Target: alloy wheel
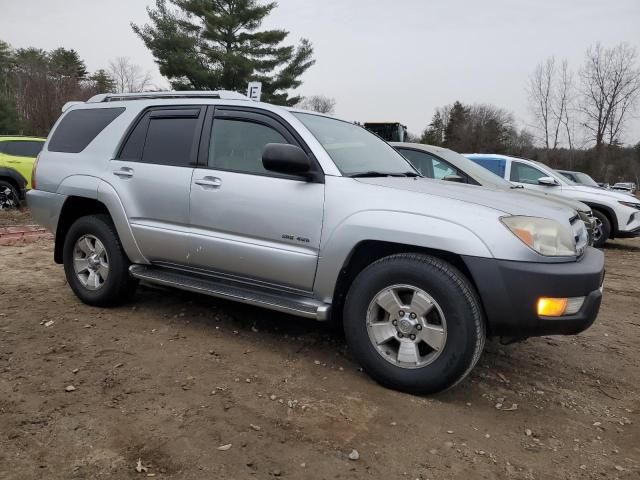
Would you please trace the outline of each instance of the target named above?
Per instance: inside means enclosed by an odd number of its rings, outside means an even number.
[[[417,287],[409,285],[393,285],[385,288],[375,295],[368,308],[366,322],[370,341],[380,355],[395,366],[411,369],[424,367],[434,362],[440,355],[446,343],[447,332],[445,315],[436,301],[425,291]]]
[[[76,242],[73,253],[73,265],[76,276],[83,286],[89,290],[97,290],[102,288],[108,277],[109,273],[109,259],[105,248],[102,242],[95,236],[88,234],[80,237]]]
[[[5,209],[9,209],[17,207],[17,199],[13,190],[6,186],[4,187],[0,186],[0,210]]]

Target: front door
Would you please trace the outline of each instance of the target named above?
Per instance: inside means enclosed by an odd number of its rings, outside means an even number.
[[[289,143],[305,148],[294,136],[285,123],[273,114],[259,113],[254,109],[210,108],[200,148],[202,165],[195,170],[191,187],[191,225],[194,236],[189,258],[191,266],[239,278],[308,291],[312,289],[318,257],[323,216],[324,183],[312,183],[301,178],[284,176],[267,171],[262,165],[262,152],[267,143]]]
[[[560,193],[561,189],[560,185],[554,186],[539,184],[537,179],[550,176],[541,170],[527,164],[517,161],[511,161],[510,174],[509,180],[516,184],[522,185],[524,188],[541,191],[545,193]]]
[[[192,176],[197,157],[197,147],[204,117],[204,109],[198,106],[183,107],[157,108],[146,111],[128,136],[117,158],[110,162],[111,181],[125,209],[135,239],[143,255],[150,261],[184,265],[188,264],[189,226],[189,194]]]

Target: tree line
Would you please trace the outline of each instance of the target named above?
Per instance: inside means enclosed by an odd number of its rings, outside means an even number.
[[[151,52],[162,74],[175,90],[211,90],[220,89],[244,91],[250,81],[262,81],[262,100],[281,105],[294,105],[326,113],[334,112],[335,99],[320,95],[305,98],[289,93],[301,85],[301,75],[315,63],[312,44],[306,39],[301,39],[297,45],[287,44],[288,31],[280,29],[261,30],[262,21],[278,6],[275,2],[263,3],[256,0],[218,0],[211,2],[196,0],[157,0],[154,8],[147,8],[150,23],[143,25],[131,24],[131,28]],[[76,51],[60,48],[50,51],[33,48],[12,49],[6,42],[0,41],[0,134],[15,133],[46,135],[58,116],[65,102],[73,100],[83,101],[98,93],[160,90],[152,84],[150,74],[123,57],[111,60],[106,68],[89,73],[84,62]]]
[[[583,171],[602,181],[611,182],[625,180],[638,181],[640,174],[640,141],[633,147],[624,147],[623,137],[638,141],[639,132],[627,131],[640,97],[640,69],[637,49],[624,42],[609,49],[597,43],[586,51],[583,65],[575,72],[571,70],[567,61],[557,62],[554,56],[537,65],[529,77],[526,88],[532,122],[526,128],[518,129],[511,113],[498,107],[482,104],[467,105],[458,101],[436,109],[431,121],[419,138],[419,142],[443,146],[459,152],[498,153],[527,157],[545,162],[557,168]]]
[[[611,48],[596,44],[587,50],[583,65],[574,72],[565,61],[557,62],[553,56],[538,65],[528,79],[527,87],[532,123],[522,129],[508,110],[489,104],[467,104],[457,101],[437,109],[418,141],[444,146],[460,152],[501,153],[540,159],[554,166],[584,170],[599,179],[637,178],[640,174],[640,146],[625,148],[621,139],[638,133],[626,131],[640,95],[640,72],[637,49],[624,43]],[[262,100],[281,105],[294,105],[331,114],[335,107],[335,99],[320,95],[305,98],[292,93],[302,84],[301,76],[315,63],[311,41],[303,38],[296,44],[288,42],[288,31],[281,29],[262,29],[262,23],[278,4],[256,0],[156,0],[155,5],[147,8],[149,22],[143,25],[131,24],[131,28],[151,52],[161,73],[175,90],[206,90],[223,89],[244,91],[250,81],[262,81]],[[89,73],[84,62],[75,50],[60,48],[50,51],[33,48],[14,49],[0,40],[0,133],[20,133],[46,135],[67,100],[85,100],[96,93],[154,90],[149,73],[125,58],[112,59],[105,68]]]
[[[60,114],[62,106],[69,101],[84,101],[97,94],[112,92],[130,92],[141,91],[150,86],[150,75],[124,57],[117,58],[109,62],[107,68],[90,73],[84,61],[75,50],[62,48],[47,51],[31,47],[15,49],[0,39],[0,134],[22,134],[46,136],[53,124]]]

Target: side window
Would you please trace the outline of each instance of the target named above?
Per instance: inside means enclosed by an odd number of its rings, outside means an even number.
[[[433,165],[433,159],[430,155],[425,152],[421,152],[416,150],[408,149],[401,149],[397,149],[412,165],[419,173],[425,177],[430,178],[434,178]]]
[[[42,149],[44,142],[21,140],[17,140],[15,141],[10,141],[4,142],[5,144],[4,153],[8,155],[35,158],[39,154]]]
[[[130,133],[125,142],[118,157],[120,160],[137,161],[141,160],[148,128],[150,114],[148,111],[139,121],[131,133]]]
[[[200,108],[173,108],[171,109],[156,109],[146,112],[130,132],[123,145],[117,158],[124,161],[136,161],[155,164],[188,167],[193,167],[195,160],[195,145],[199,137]]]
[[[451,176],[460,175],[458,171],[450,165],[445,162],[438,159],[434,159],[433,164],[434,178],[441,180],[446,177]]]
[[[155,117],[151,114],[141,161],[145,163],[149,163],[187,167],[192,166],[192,154],[198,121],[197,116],[189,118],[173,117]]]
[[[436,157],[424,152],[408,149],[399,149],[400,153],[407,158],[410,162],[422,175],[426,177],[440,180],[448,176],[457,175],[464,177],[459,171],[448,163]]]
[[[48,146],[48,150],[53,152],[78,153],[85,149],[96,137],[102,131],[116,118],[126,109],[121,107],[119,108],[93,108],[72,110],[65,115],[55,130]]]
[[[506,160],[497,158],[479,158],[475,157],[470,159],[477,164],[485,168],[495,174],[505,179],[506,165]]]
[[[254,174],[265,174],[274,175],[264,168],[262,162],[262,155],[265,145],[269,143],[290,143],[278,131],[273,128],[263,124],[242,120],[214,118],[210,142],[208,163],[211,168]]]
[[[547,176],[546,174],[539,170],[535,168],[525,164],[516,161],[512,161],[510,179],[511,181],[528,184],[537,184],[539,178]]]

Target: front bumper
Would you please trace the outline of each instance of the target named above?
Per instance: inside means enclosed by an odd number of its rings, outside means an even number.
[[[623,231],[619,230],[616,235],[617,238],[631,238],[640,237],[640,226],[639,226],[635,228],[635,229],[627,231]]]
[[[558,334],[576,334],[590,327],[597,316],[602,298],[601,288],[604,276],[604,254],[600,251],[588,246],[583,256],[577,261],[569,263],[531,263],[473,257],[462,257],[472,276],[483,304],[487,318],[489,334],[495,336],[524,337]],[[553,318],[537,316],[537,301],[541,297],[563,298],[584,296],[585,300],[580,310],[576,314]]]
[[[625,213],[622,219],[627,221],[621,222],[620,214],[618,217],[618,231],[614,233],[616,238],[631,238],[640,236],[640,212],[639,210],[624,206]]]

